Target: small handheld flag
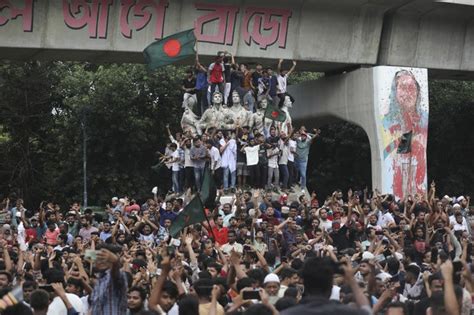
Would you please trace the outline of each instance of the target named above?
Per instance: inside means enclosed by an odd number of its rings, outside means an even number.
[[[196,38],[194,34],[194,28],[189,30],[174,34],[150,44],[143,52],[145,60],[151,70],[155,70],[159,67],[174,63],[195,54],[195,46]]]

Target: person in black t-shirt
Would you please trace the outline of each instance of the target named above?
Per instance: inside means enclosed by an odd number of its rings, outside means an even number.
[[[194,104],[197,102],[196,95],[196,79],[195,77],[192,69],[188,69],[187,71],[186,69],[186,77],[183,79],[182,84],[182,89],[184,93],[183,98],[183,108],[186,102],[187,103],[188,103],[190,98],[193,98]]]

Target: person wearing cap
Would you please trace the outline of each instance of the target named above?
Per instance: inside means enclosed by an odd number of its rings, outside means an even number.
[[[456,210],[455,211],[453,215],[449,217],[451,228],[452,226],[453,231],[460,231],[467,232],[469,231],[469,227],[466,219],[463,215],[459,205],[458,207],[454,207],[452,208]],[[458,205],[457,203],[455,206]]]
[[[274,305],[277,301],[279,299],[280,281],[279,276],[273,273],[270,273],[264,278],[263,287],[269,297],[269,302]]]

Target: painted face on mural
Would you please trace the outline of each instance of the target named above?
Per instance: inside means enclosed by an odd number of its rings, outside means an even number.
[[[397,101],[400,105],[404,111],[411,112],[416,112],[416,105],[418,97],[418,89],[417,84],[413,76],[407,74],[403,74],[398,77],[396,84],[396,97]]]

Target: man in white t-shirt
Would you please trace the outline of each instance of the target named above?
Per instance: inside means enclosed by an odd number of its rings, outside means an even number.
[[[73,309],[81,315],[83,315],[86,313],[83,307],[83,304],[81,300],[77,295],[68,293],[65,292],[62,282],[55,282],[58,281],[64,281],[60,277],[65,275],[60,271],[54,272],[48,277],[48,281],[54,289],[55,297],[49,305],[47,315],[63,315],[68,313],[68,309],[75,308]]]
[[[249,179],[250,183],[254,188],[258,188],[259,176],[258,169],[259,155],[258,155],[260,147],[259,145],[255,145],[255,139],[251,139],[250,142],[250,146],[245,146],[241,149],[246,155],[246,161],[247,167],[249,171]]]
[[[173,192],[176,193],[182,193],[179,183],[180,160],[180,158],[179,153],[177,149],[177,145],[175,143],[171,143],[170,146],[171,152],[172,150],[171,156],[169,160],[171,164],[172,174]]]
[[[223,183],[224,181],[224,190],[231,189],[235,190],[236,180],[237,156],[237,145],[235,139],[232,137],[226,137],[226,139],[221,139],[220,142],[221,147],[220,148],[220,152],[222,155],[222,166],[224,174]],[[230,185],[229,182],[229,174],[230,176]]]
[[[287,92],[287,81],[288,77],[292,74],[296,67],[296,62],[297,61],[293,60],[293,65],[290,70],[283,70],[281,66],[283,62],[283,59],[280,59],[278,65],[278,72],[277,79],[278,83],[277,94],[280,101],[279,103],[282,103],[284,99]]]
[[[208,150],[210,159],[210,163],[209,167],[212,174],[217,187],[221,188],[222,184],[222,180],[223,172],[221,165],[222,167],[222,160],[221,155],[219,149],[214,146],[211,140],[206,141],[206,146]]]
[[[279,174],[278,161],[280,153],[280,150],[277,143],[273,143],[271,148],[267,149],[268,167],[268,171],[267,184],[268,188],[273,187],[271,186],[278,188],[279,186]],[[272,184],[272,180],[273,178],[273,182]]]

